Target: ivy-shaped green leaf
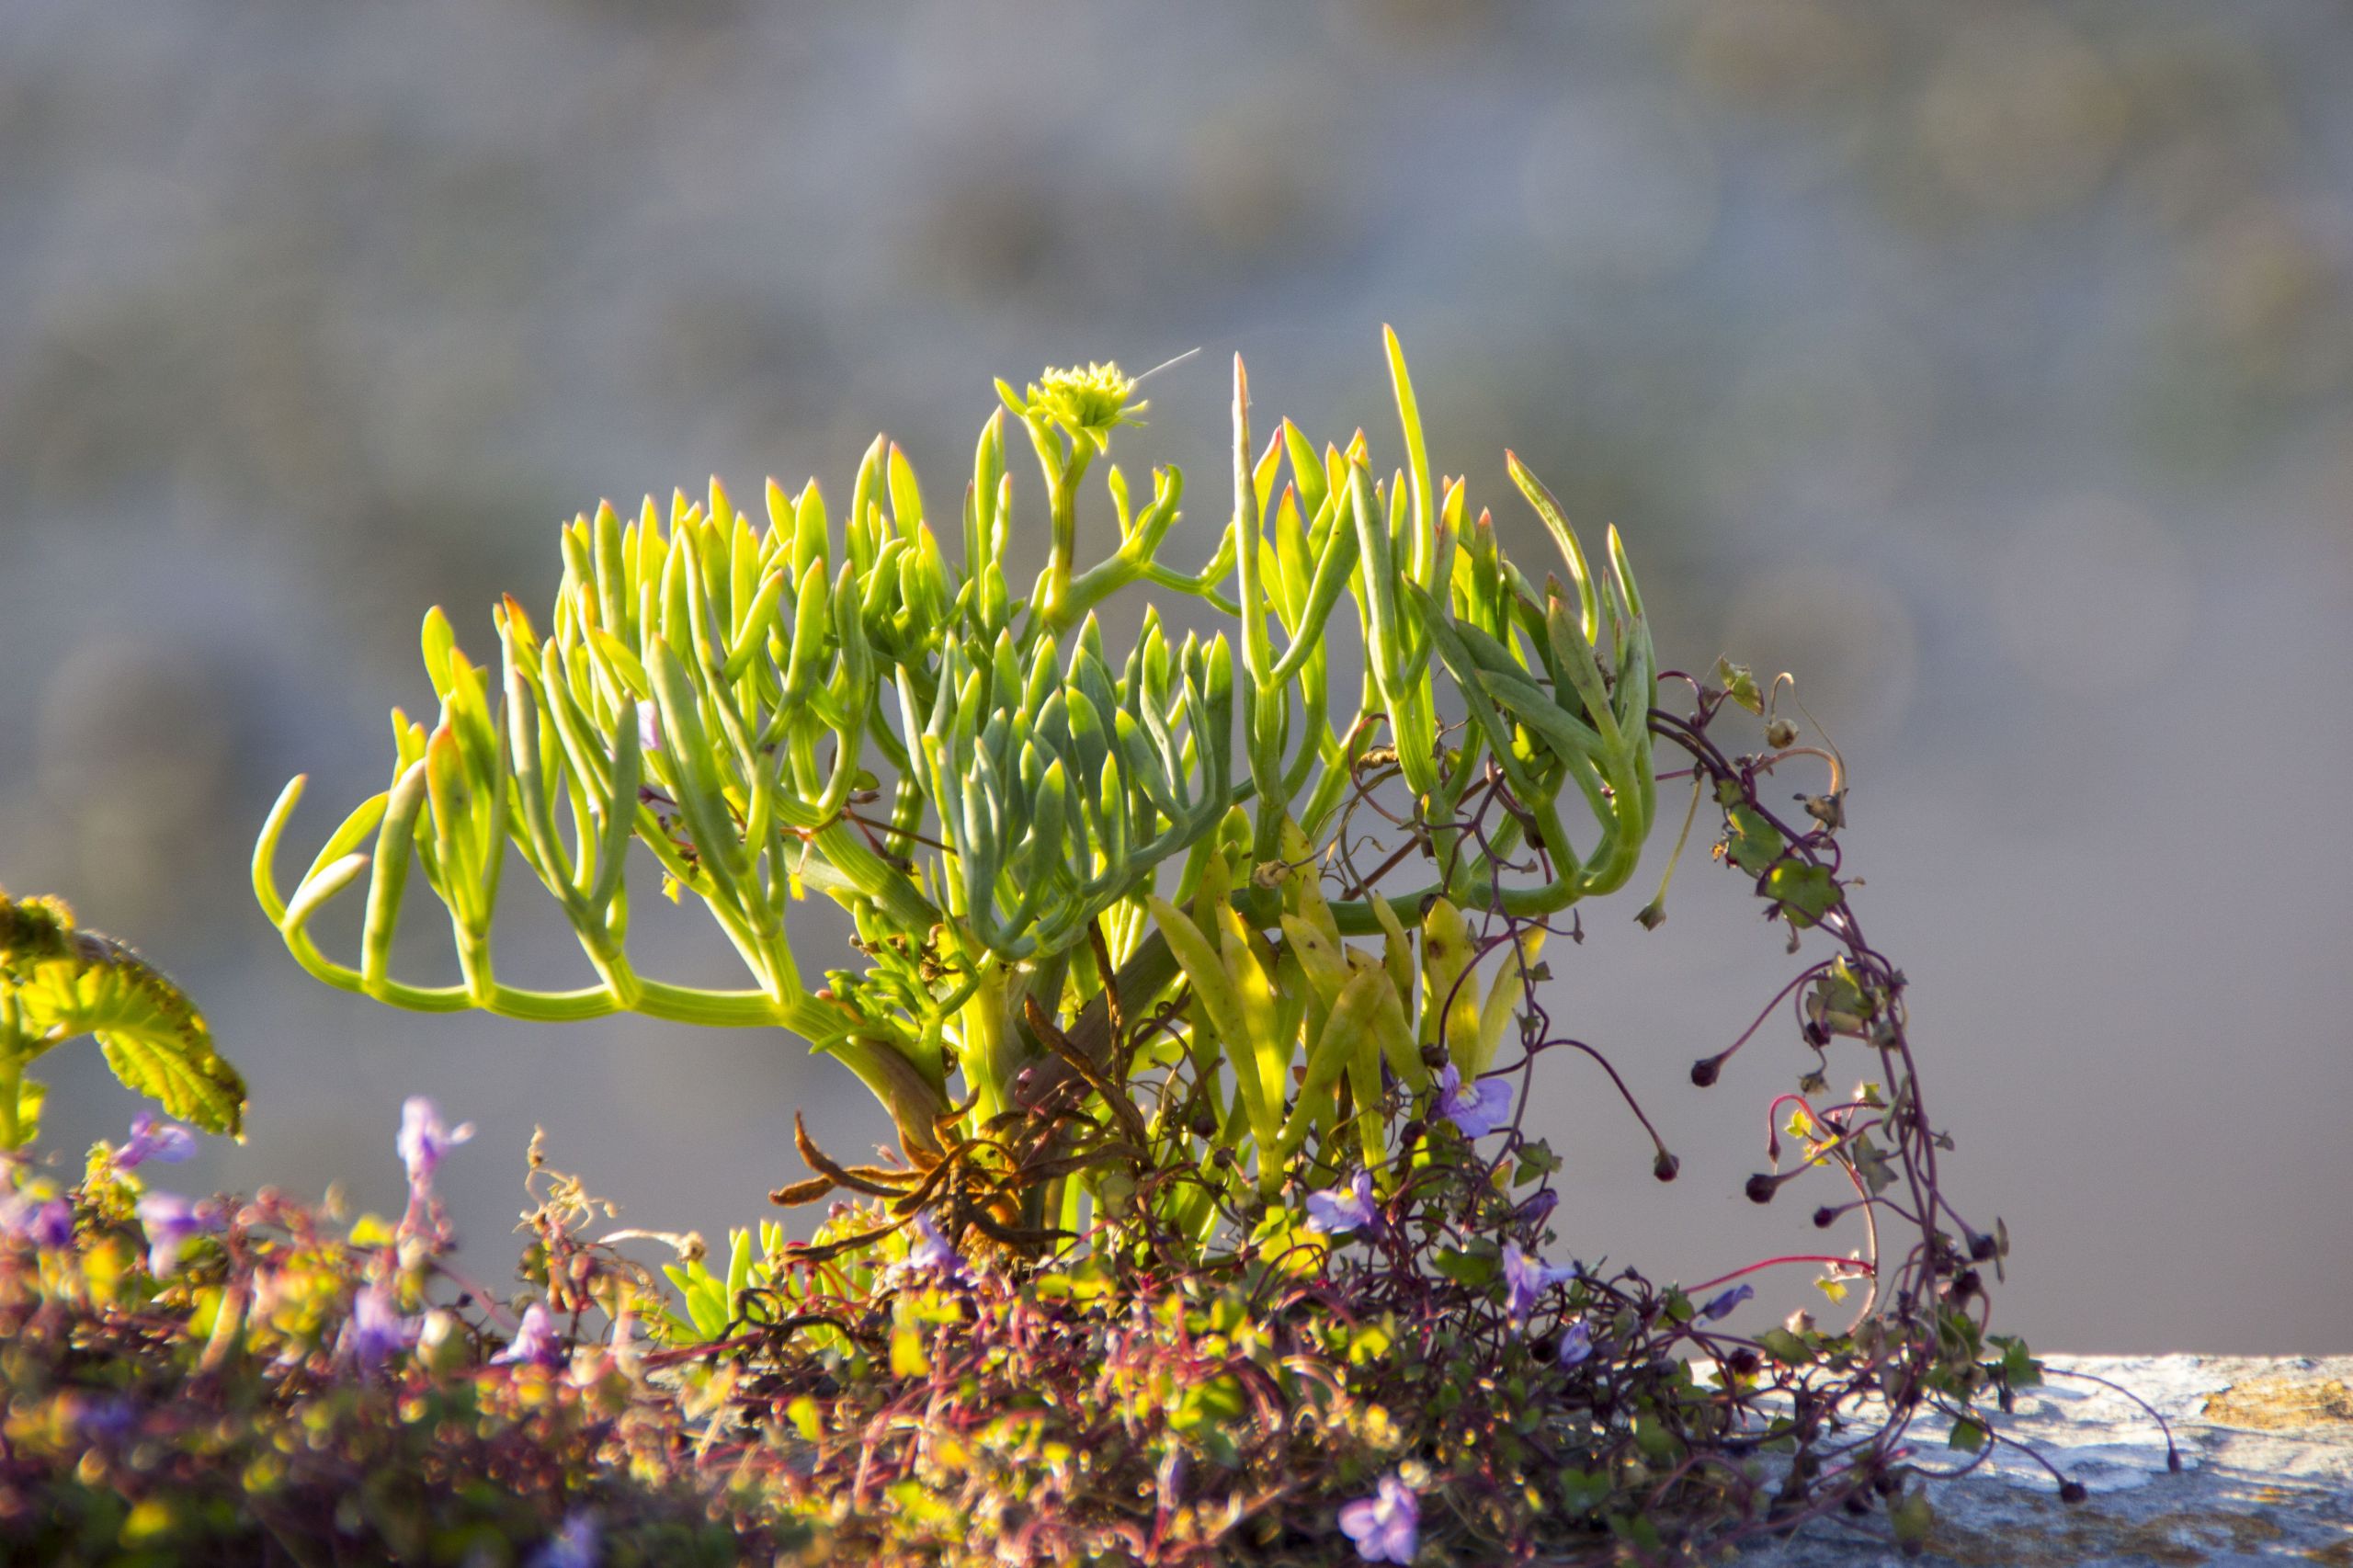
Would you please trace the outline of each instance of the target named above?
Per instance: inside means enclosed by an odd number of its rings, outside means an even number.
[[[1719,789],[1719,800],[1725,812],[1723,853],[1733,865],[1752,875],[1761,875],[1781,855],[1787,843],[1782,835],[1763,814],[1742,801],[1737,786],[1728,781]]]
[[[1888,1508],[1888,1516],[1892,1532],[1900,1550],[1909,1552],[1919,1551],[1930,1537],[1934,1527],[1934,1510],[1924,1490],[1915,1488]]]
[[[1749,666],[1734,664],[1726,656],[1720,656],[1714,670],[1714,677],[1735,703],[1755,714],[1763,715],[1763,699]]]
[[[1843,892],[1826,867],[1787,858],[1773,864],[1764,878],[1764,895],[1778,902],[1792,926],[1801,928],[1811,926],[1843,900]]]
[[[1499,1253],[1488,1246],[1481,1245],[1470,1249],[1440,1248],[1431,1260],[1440,1274],[1460,1283],[1475,1289],[1492,1282],[1500,1275]]]

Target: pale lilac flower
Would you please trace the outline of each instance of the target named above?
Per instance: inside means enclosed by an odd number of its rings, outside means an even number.
[[[138,1200],[134,1210],[149,1240],[149,1271],[159,1279],[174,1272],[186,1243],[199,1235],[222,1231],[225,1222],[210,1204],[196,1203],[174,1194],[161,1191],[145,1194]]]
[[[71,1245],[74,1233],[73,1211],[69,1203],[61,1198],[39,1203],[20,1193],[0,1194],[0,1232],[48,1250],[62,1250]]]
[[[1553,1267],[1523,1252],[1516,1243],[1506,1242],[1503,1251],[1503,1272],[1506,1288],[1506,1303],[1515,1329],[1523,1328],[1542,1291],[1552,1285],[1575,1278],[1580,1271],[1574,1264]]]
[[[1382,1230],[1382,1217],[1374,1197],[1371,1177],[1368,1171],[1358,1170],[1347,1187],[1311,1194],[1304,1199],[1308,1221],[1313,1227],[1336,1237],[1358,1230],[1376,1235]]]
[[[119,1444],[131,1435],[139,1423],[139,1409],[129,1398],[119,1394],[85,1399],[74,1412],[75,1428],[85,1443]]]
[[[128,1171],[151,1159],[171,1164],[182,1163],[196,1153],[197,1144],[191,1129],[169,1120],[159,1121],[153,1114],[142,1110],[131,1119],[129,1141],[112,1155],[112,1164],[118,1171]]]
[[[563,1356],[551,1318],[542,1304],[534,1301],[524,1312],[515,1337],[507,1348],[489,1358],[493,1365],[529,1364],[551,1370],[561,1365]]]
[[[1418,1546],[1418,1497],[1394,1471],[1381,1477],[1375,1495],[1346,1504],[1339,1512],[1340,1527],[1355,1544],[1360,1560],[1370,1562],[1411,1563]]]
[[[395,1290],[390,1281],[379,1281],[360,1290],[355,1297],[348,1324],[348,1346],[361,1369],[373,1371],[394,1353],[409,1348],[416,1340],[419,1326],[415,1319],[399,1312]]]
[[[583,1509],[568,1516],[557,1533],[541,1545],[528,1561],[525,1568],[597,1568],[601,1560],[598,1526],[593,1514]]]
[[[29,1228],[30,1237],[37,1246],[51,1251],[64,1251],[72,1246],[74,1235],[74,1213],[70,1202],[60,1197],[40,1204],[33,1213]]]
[[[663,740],[659,713],[655,704],[650,701],[641,700],[637,705],[637,720],[642,750],[656,753],[662,749]]]
[[[395,1144],[405,1165],[413,1197],[421,1199],[428,1195],[434,1172],[449,1148],[471,1139],[475,1131],[472,1123],[464,1123],[454,1129],[446,1127],[433,1100],[420,1096],[409,1097],[404,1103],[402,1124]]]
[[[1582,1364],[1591,1357],[1594,1348],[1589,1326],[1582,1318],[1570,1323],[1563,1333],[1557,1354],[1558,1363],[1563,1369],[1573,1369]]]
[[[933,1220],[929,1212],[919,1212],[910,1223],[918,1239],[911,1245],[905,1261],[908,1267],[919,1270],[931,1270],[958,1280],[969,1280],[973,1277],[970,1266]]]
[[[1698,1309],[1699,1315],[1711,1322],[1721,1321],[1744,1302],[1755,1296],[1753,1286],[1742,1284],[1714,1297]]]
[[[1512,1094],[1510,1085],[1505,1080],[1482,1080],[1464,1086],[1456,1067],[1449,1063],[1443,1069],[1439,1082],[1440,1093],[1436,1108],[1438,1115],[1453,1122],[1466,1138],[1475,1140],[1506,1124],[1511,1118]]]
[[[1515,1210],[1511,1220],[1516,1226],[1532,1229],[1548,1218],[1559,1201],[1558,1192],[1547,1187],[1531,1196]]]

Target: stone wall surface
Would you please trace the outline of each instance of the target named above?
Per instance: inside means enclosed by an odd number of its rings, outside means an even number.
[[[1816,1522],[1791,1538],[1743,1553],[1740,1568],[1864,1568],[1906,1562],[2006,1568],[2206,1568],[2210,1565],[2307,1563],[2353,1568],[2353,1360],[2177,1356],[2139,1358],[2048,1356],[2045,1385],[2020,1396],[2015,1415],[1995,1421],[1999,1436],[2028,1446],[2089,1493],[2082,1504],[2062,1503],[2049,1468],[2001,1440],[1972,1473],[1931,1489],[1937,1526],[1924,1556],[1905,1560],[1890,1544],[1882,1519]],[[2138,1394],[2170,1422],[2182,1469],[2169,1472],[2165,1440],[2154,1422],[2133,1403],[2088,1377],[2106,1379]],[[1944,1447],[1939,1428],[1923,1425],[1916,1457],[1925,1465],[1966,1458]]]

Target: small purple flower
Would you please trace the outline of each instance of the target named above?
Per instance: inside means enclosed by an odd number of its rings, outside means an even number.
[[[1506,1288],[1506,1303],[1515,1329],[1523,1329],[1542,1291],[1552,1285],[1575,1278],[1580,1271],[1575,1264],[1553,1267],[1523,1252],[1516,1243],[1506,1242],[1503,1251],[1503,1272]]]
[[[1304,1199],[1308,1221],[1313,1227],[1335,1237],[1360,1230],[1374,1236],[1381,1233],[1382,1218],[1373,1193],[1372,1179],[1369,1171],[1358,1170],[1347,1187],[1311,1194]]]
[[[551,1318],[542,1304],[534,1301],[524,1312],[515,1337],[506,1349],[489,1358],[493,1365],[532,1365],[546,1369],[554,1369],[562,1364],[563,1355]]]
[[[1564,1369],[1573,1369],[1582,1364],[1591,1357],[1594,1348],[1589,1326],[1582,1318],[1568,1324],[1563,1333],[1557,1355],[1559,1365]]]
[[[642,750],[657,753],[663,746],[662,728],[658,710],[653,702],[642,700],[637,704],[637,721]]]
[[[70,1204],[62,1198],[39,1203],[20,1193],[0,1193],[0,1232],[47,1250],[62,1250],[71,1245],[74,1234],[73,1212]]]
[[[1754,1287],[1743,1283],[1714,1297],[1698,1309],[1699,1315],[1711,1322],[1718,1322],[1726,1317],[1741,1304],[1755,1296]]]
[[[159,1121],[152,1113],[142,1111],[131,1119],[129,1140],[111,1158],[117,1171],[128,1171],[151,1159],[171,1164],[182,1163],[194,1155],[198,1147],[191,1129],[173,1121]]]
[[[970,1266],[944,1233],[938,1228],[928,1212],[919,1212],[911,1222],[918,1239],[911,1245],[905,1262],[914,1269],[937,1271],[951,1278],[968,1280],[972,1277]]]
[[[149,1239],[149,1272],[160,1280],[174,1271],[186,1243],[199,1235],[219,1232],[225,1223],[210,1204],[194,1203],[177,1195],[158,1191],[144,1195],[135,1204],[135,1212]]]
[[[1418,1546],[1418,1497],[1394,1471],[1381,1478],[1375,1495],[1348,1503],[1339,1512],[1340,1527],[1355,1544],[1360,1560],[1370,1562],[1411,1563]]]
[[[1532,1229],[1548,1218],[1559,1202],[1559,1194],[1549,1187],[1529,1197],[1514,1210],[1512,1220],[1517,1226]]]
[[[419,1329],[416,1321],[398,1312],[395,1290],[390,1281],[378,1281],[356,1294],[348,1324],[348,1346],[360,1368],[371,1371],[381,1367],[390,1357],[414,1345]]]
[[[139,1409],[129,1398],[119,1394],[85,1399],[74,1414],[76,1429],[85,1442],[119,1444],[125,1440],[139,1424]]]
[[[597,1568],[601,1559],[598,1525],[593,1514],[583,1509],[569,1515],[555,1535],[543,1543],[528,1561],[525,1568]]]
[[[34,1210],[29,1226],[29,1235],[37,1246],[51,1251],[64,1251],[72,1246],[74,1236],[74,1221],[73,1209],[66,1199],[60,1198],[42,1203]]]
[[[1436,1108],[1438,1115],[1453,1122],[1466,1138],[1474,1140],[1496,1130],[1511,1119],[1512,1092],[1509,1083],[1500,1079],[1477,1081],[1466,1088],[1456,1067],[1449,1063],[1443,1069],[1439,1082],[1440,1093]]]
[[[418,1095],[404,1101],[401,1128],[395,1144],[405,1165],[414,1199],[428,1196],[433,1175],[449,1149],[472,1138],[475,1130],[471,1122],[453,1129],[446,1127],[433,1100]]]

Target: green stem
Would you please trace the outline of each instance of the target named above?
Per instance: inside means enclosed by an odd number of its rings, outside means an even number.
[[[984,1126],[1006,1108],[1011,1075],[1017,1069],[1008,1042],[1007,992],[1005,969],[978,943],[968,939],[962,944],[967,962],[976,966],[979,976],[958,1013],[961,1028],[959,1058],[968,1087],[976,1097],[970,1119],[974,1127]]]
[[[0,1149],[12,1153],[22,1147],[25,1141],[18,1116],[24,1069],[29,1042],[20,1024],[17,994],[13,987],[0,982]]]
[[[1050,475],[1051,533],[1050,554],[1037,607],[1038,623],[1049,627],[1060,624],[1063,603],[1069,594],[1075,551],[1075,505],[1080,483],[1091,461],[1092,449],[1083,440],[1072,439],[1059,476]]]
[[[935,1153],[940,1151],[935,1123],[949,1108],[942,1089],[931,1082],[915,1063],[888,1042],[859,1037],[847,1037],[820,1048],[847,1064],[876,1096],[894,1121],[903,1147],[911,1153],[918,1149]]]

